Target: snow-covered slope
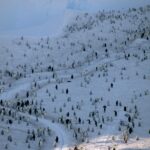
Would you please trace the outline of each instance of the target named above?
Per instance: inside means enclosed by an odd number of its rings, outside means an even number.
[[[11,36],[13,32],[7,31],[7,36],[1,34],[0,41],[0,142],[0,150],[21,150],[39,150],[79,150],[111,150],[150,149],[150,115],[149,111],[150,105],[150,27],[150,6],[146,6],[139,8],[120,11],[96,11],[95,1],[75,1],[76,3],[72,5],[72,1],[62,1],[63,6],[56,1],[43,1],[40,7],[38,1],[35,10],[29,9],[29,12],[33,12],[30,19],[35,18],[35,22],[30,20],[33,25],[17,26],[14,30],[14,34],[24,33],[25,35],[13,37]],[[49,32],[47,29],[50,19],[43,24],[38,26],[39,22],[36,22],[36,12],[40,12],[41,16],[47,11],[39,10],[46,2],[50,2],[52,11],[50,14],[57,16],[59,21],[54,23],[54,30],[51,25]],[[54,38],[50,35],[46,37],[39,37],[41,34],[48,33],[52,30],[55,35],[55,27],[60,27],[61,35]],[[90,4],[93,8],[89,8],[88,13],[86,8],[81,8],[85,2],[86,6]],[[32,0],[27,3],[36,3]],[[61,21],[58,16],[63,17]],[[34,33],[38,28],[38,33]],[[29,35],[34,35],[34,37],[29,37]],[[26,7],[32,8],[30,5]],[[59,23],[63,23],[64,27]],[[20,11],[25,11],[25,8]],[[19,14],[12,14],[17,16]]]

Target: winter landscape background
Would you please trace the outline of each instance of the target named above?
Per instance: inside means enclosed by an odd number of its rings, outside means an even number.
[[[92,13],[96,12],[100,10],[124,10],[129,8],[136,7],[144,6],[147,4],[149,4],[149,0],[43,0],[45,1],[39,0],[35,1],[35,0],[1,0],[0,3],[0,34],[3,35],[19,35],[23,34],[29,36],[54,36],[62,31],[63,27],[68,23],[68,21],[72,15],[74,15],[79,12],[88,12]]]
[[[150,0],[10,0],[0,0],[0,150],[21,150],[101,150],[150,150],[150,61]]]

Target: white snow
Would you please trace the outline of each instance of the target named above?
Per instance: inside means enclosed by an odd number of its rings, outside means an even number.
[[[150,90],[150,5],[149,0],[81,0],[11,0],[1,0],[0,3],[0,142],[0,150],[8,149],[23,150],[29,149],[34,150],[50,149],[61,150],[74,150],[76,145],[78,149],[89,150],[112,150],[150,149]],[[125,137],[129,137],[125,144]],[[130,129],[134,130],[130,135]]]

